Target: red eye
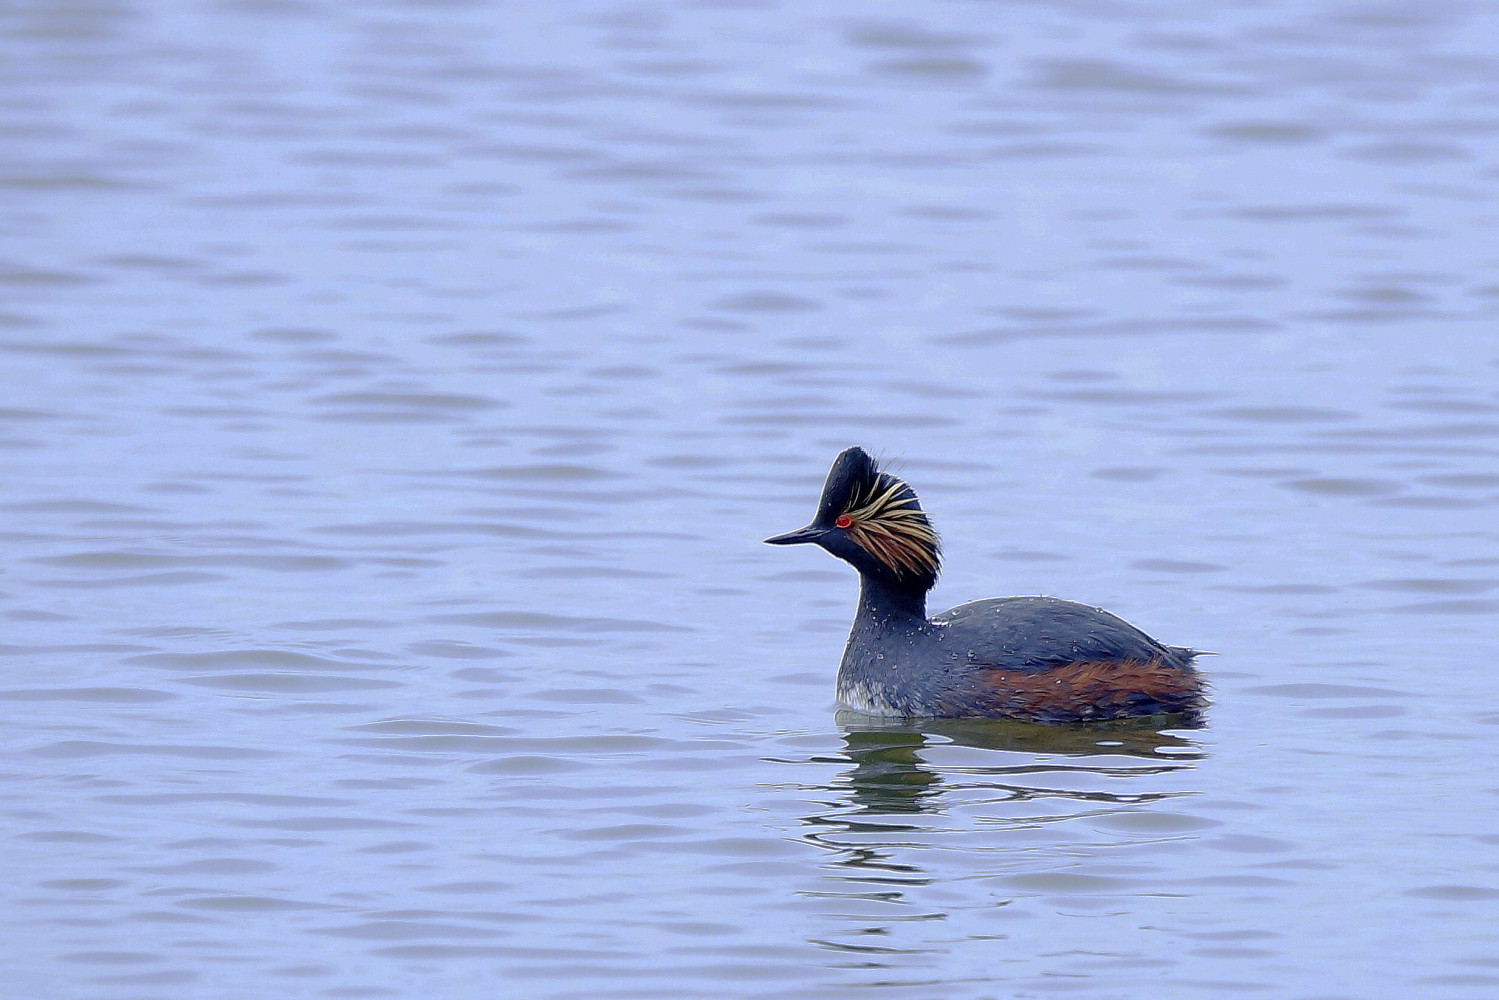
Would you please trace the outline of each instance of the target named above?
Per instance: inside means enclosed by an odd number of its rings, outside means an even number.
[[[849,528],[853,523],[852,518],[846,514],[842,514],[837,517],[835,521],[836,526],[840,528]]]

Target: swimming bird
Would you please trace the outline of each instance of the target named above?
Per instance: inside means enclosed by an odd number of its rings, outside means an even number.
[[[937,579],[941,558],[940,541],[911,486],[878,465],[866,451],[855,446],[840,453],[832,464],[814,519],[806,527],[764,540],[772,545],[815,544],[855,567],[862,582],[857,611],[838,673],[837,696],[846,705],[873,715],[899,717],[996,717],[1047,723],[1063,723],[1198,712],[1204,706],[1203,683],[1193,664],[1197,650],[1163,644],[1118,617],[1099,608],[1044,596],[1006,597],[966,603],[928,619],[925,598]]]

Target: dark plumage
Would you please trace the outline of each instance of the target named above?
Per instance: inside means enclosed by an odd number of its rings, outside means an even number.
[[[855,566],[862,578],[859,606],[838,675],[838,696],[846,705],[878,715],[916,717],[1001,717],[1053,723],[1197,712],[1204,704],[1201,681],[1193,665],[1197,651],[1160,643],[1123,620],[1101,609],[1047,597],[1010,597],[971,602],[927,619],[924,604],[940,568],[940,543],[913,490],[899,478],[881,470],[867,453],[856,447],[842,452],[833,463],[813,522],[800,530],[766,539],[769,544],[814,543]]]

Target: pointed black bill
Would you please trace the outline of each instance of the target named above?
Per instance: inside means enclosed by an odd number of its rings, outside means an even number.
[[[826,533],[827,530],[810,525],[794,531],[770,537],[764,540],[764,544],[781,545],[788,545],[808,543],[814,543]]]

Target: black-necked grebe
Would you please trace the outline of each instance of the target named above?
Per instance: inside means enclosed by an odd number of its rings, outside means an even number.
[[[1098,608],[1043,596],[999,598],[963,604],[928,620],[925,597],[936,581],[940,560],[940,543],[913,490],[902,480],[883,470],[858,446],[841,453],[832,464],[815,518],[807,527],[765,540],[776,545],[814,543],[853,565],[862,578],[859,606],[838,674],[837,693],[843,704],[875,715],[911,717],[991,717],[1057,723],[1197,712],[1204,704],[1201,680],[1193,666],[1196,650],[1161,644],[1127,622]]]

